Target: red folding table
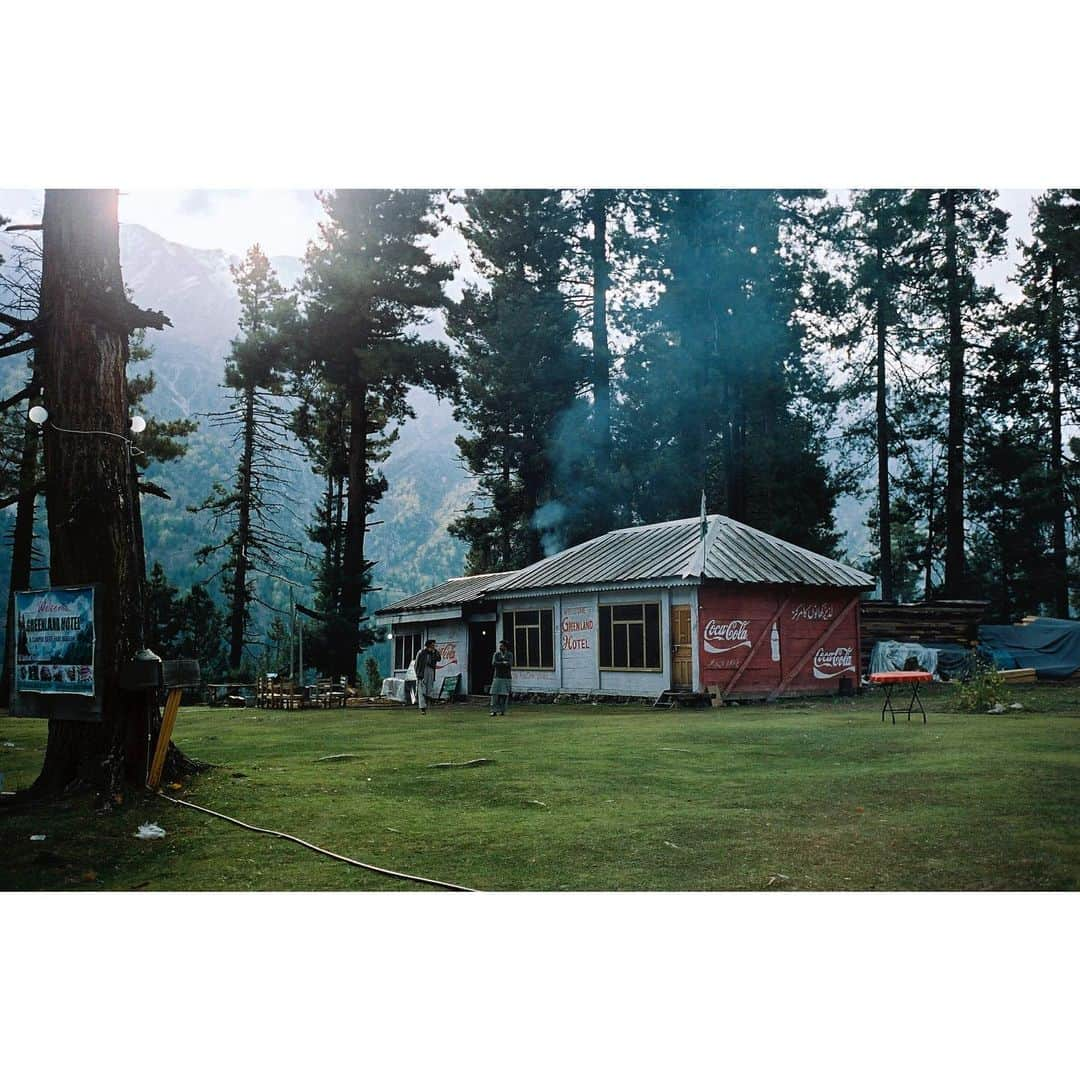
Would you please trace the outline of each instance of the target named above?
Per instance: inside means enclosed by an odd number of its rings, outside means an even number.
[[[927,721],[926,713],[919,696],[919,684],[932,681],[932,674],[921,671],[897,671],[870,674],[870,684],[883,686],[885,690],[885,698],[882,709],[882,722],[884,722],[886,710],[890,712],[894,725],[896,718],[892,702],[893,691],[898,687],[911,686],[912,695],[907,707],[907,716],[910,721],[915,704],[917,704],[922,714],[924,725]]]

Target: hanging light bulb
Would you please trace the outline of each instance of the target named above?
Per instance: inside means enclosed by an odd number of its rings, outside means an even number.
[[[144,431],[147,425],[146,420],[140,416],[132,416],[130,423],[130,429],[134,434],[138,434]]]
[[[49,414],[46,408],[40,405],[36,405],[31,407],[28,413],[28,417],[30,421],[38,425],[42,425],[49,419]]]

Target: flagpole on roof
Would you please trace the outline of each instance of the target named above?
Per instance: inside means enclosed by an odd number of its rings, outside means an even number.
[[[706,541],[708,530],[708,520],[705,491],[702,489],[700,520],[700,531],[698,551],[692,562],[683,573],[682,577],[704,576],[706,549]]]
[[[706,497],[705,490],[702,488],[701,501],[700,540],[701,550],[699,576],[704,577],[705,562],[707,553],[706,548],[706,541],[708,530],[708,518],[706,504]]]

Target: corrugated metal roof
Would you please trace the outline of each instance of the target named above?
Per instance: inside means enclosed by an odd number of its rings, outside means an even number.
[[[405,598],[377,612],[378,617],[401,612],[460,605],[478,599],[506,578],[512,576],[512,572],[503,572],[453,578],[437,586]]]
[[[871,589],[876,579],[847,565],[812,552],[721,515],[709,515],[703,557],[700,517],[616,530],[573,547],[516,572],[457,578],[381,610],[380,615],[460,604],[483,597],[499,597],[531,591],[626,582],[635,584],[693,582],[702,578],[738,584],[803,584]]]
[[[876,583],[873,577],[846,565],[720,515],[715,515],[711,520],[704,563],[704,577],[734,583],[769,583],[830,585],[872,589]]]
[[[570,548],[521,570],[499,586],[501,592],[610,581],[639,581],[657,578],[676,578],[682,575],[693,556],[700,536],[700,521],[695,519],[688,522],[669,522],[615,531]]]
[[[703,568],[700,517],[618,530],[563,551],[510,576],[488,594],[495,594],[605,582],[641,582],[658,579],[705,578],[734,583],[818,584],[869,589],[876,583],[870,576],[837,562],[720,515],[709,515]]]

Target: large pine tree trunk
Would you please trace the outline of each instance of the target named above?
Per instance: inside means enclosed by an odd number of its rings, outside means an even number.
[[[234,556],[235,563],[231,586],[230,609],[230,649],[229,662],[231,670],[236,671],[241,667],[247,618],[247,566],[250,531],[255,424],[254,409],[255,394],[254,387],[248,385],[244,390],[243,436],[239,478],[239,495],[238,516]]]
[[[1062,463],[1063,459],[1062,432],[1062,381],[1064,365],[1061,328],[1062,321],[1059,284],[1059,270],[1056,260],[1051,269],[1051,293],[1049,341],[1051,388],[1051,422],[1050,471],[1052,491],[1053,593],[1055,615],[1059,618],[1069,619],[1069,593],[1066,527],[1066,503]]]
[[[339,476],[337,482],[334,515],[334,539],[332,573],[332,591],[334,609],[341,603],[341,586],[343,571],[344,547],[344,528],[346,500],[345,487],[347,477]]]
[[[887,405],[886,351],[887,341],[887,298],[884,278],[885,256],[881,238],[881,222],[879,217],[876,253],[877,285],[876,310],[876,428],[878,486],[879,565],[883,600],[892,601],[894,597],[891,533],[889,458],[889,429]]]
[[[937,537],[935,529],[937,479],[936,464],[931,453],[929,480],[927,488],[927,541],[924,571],[924,600],[931,600],[935,595],[932,575]]]
[[[607,218],[611,192],[597,189],[593,191],[590,203],[590,218],[593,228],[592,250],[593,286],[592,321],[592,383],[594,399],[594,429],[597,479],[599,500],[593,511],[595,516],[594,525],[597,534],[607,531],[612,522],[611,505],[611,494],[610,357],[607,320],[607,294],[610,287],[610,267],[607,254]]]
[[[124,297],[119,258],[116,190],[48,190],[44,201],[41,306],[43,324],[37,356],[51,421],[44,428],[46,496],[51,558],[50,579],[53,586],[97,584],[100,612],[96,629],[98,676],[103,685],[103,715],[100,721],[50,718],[44,767],[32,790],[36,793],[60,790],[75,780],[86,781],[103,795],[114,794],[126,783],[144,782],[148,716],[146,695],[119,688],[118,670],[140,647],[144,597],[128,451],[128,416],[125,376],[132,312]],[[113,434],[70,434],[57,428]]]
[[[728,419],[727,454],[726,472],[727,476],[727,502],[726,513],[735,520],[744,522],[748,521],[748,509],[746,473],[746,438],[747,410],[742,386],[737,384],[731,395],[733,399]]]
[[[366,518],[368,505],[367,466],[367,442],[369,431],[367,383],[357,383],[350,391],[350,436],[348,456],[348,493],[343,546],[341,596],[339,612],[340,624],[334,633],[331,647],[335,676],[346,676],[350,684],[354,684],[356,677],[357,631],[362,611],[364,585],[367,567],[365,560]]]
[[[965,378],[965,346],[963,338],[961,285],[957,243],[956,192],[950,189],[943,192],[942,199],[945,218],[945,259],[948,338],[948,367],[949,401],[945,522],[946,542],[944,591],[948,598],[961,598],[966,595],[964,537],[965,462],[964,457],[966,429]]]
[[[500,548],[500,564],[498,569],[504,571],[516,568],[512,566],[512,539],[511,520],[509,514],[504,510],[499,516]],[[507,430],[502,449],[502,457],[501,461],[503,501],[509,504],[511,481],[511,465],[510,434]]]

